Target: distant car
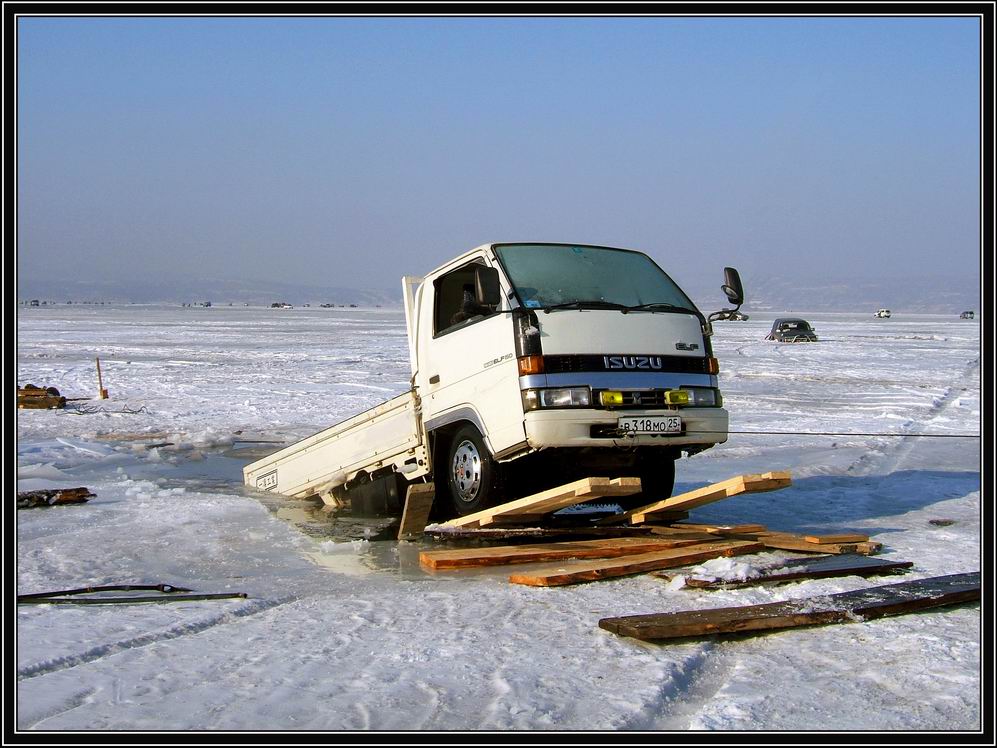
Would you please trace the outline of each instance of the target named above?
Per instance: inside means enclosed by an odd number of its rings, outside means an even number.
[[[974,319],[975,315],[973,311],[965,311],[960,314],[960,319]]]
[[[779,318],[774,321],[771,331],[765,339],[781,342],[816,342],[818,337],[808,321],[798,318]]]
[[[891,318],[891,311],[885,308],[881,308],[874,314],[878,318]]]
[[[736,321],[745,321],[749,319],[749,316],[737,310],[725,310],[722,314],[717,316],[716,321],[723,321],[727,320]]]

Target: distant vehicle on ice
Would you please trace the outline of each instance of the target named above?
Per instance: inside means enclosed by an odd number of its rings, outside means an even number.
[[[745,321],[749,320],[749,315],[743,313],[739,311],[735,311],[730,313],[727,318],[733,321]]]
[[[974,319],[975,315],[973,311],[965,311],[960,314],[960,319]]]
[[[885,308],[881,308],[875,313],[875,317],[880,318],[891,318],[891,311]]]
[[[798,318],[779,318],[774,321],[770,333],[766,336],[766,340],[772,340],[780,342],[817,342],[817,337],[815,332],[808,321]]]
[[[271,308],[287,309],[291,309],[294,307],[290,304],[285,302],[274,302],[271,304]]]

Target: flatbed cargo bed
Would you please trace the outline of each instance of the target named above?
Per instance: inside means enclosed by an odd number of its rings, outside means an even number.
[[[419,421],[417,400],[413,392],[409,391],[373,408],[330,427],[250,464],[243,468],[245,483],[258,489],[298,498],[322,494],[337,486],[343,485],[361,471],[369,472],[392,465],[410,480],[429,473],[427,454]]]

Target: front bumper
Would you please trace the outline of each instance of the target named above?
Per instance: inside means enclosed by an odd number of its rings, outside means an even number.
[[[534,449],[562,447],[657,446],[710,445],[726,442],[729,421],[728,412],[723,408],[690,407],[671,410],[658,409],[614,411],[580,408],[531,411],[525,415],[525,429],[529,446]],[[593,433],[605,433],[615,427],[620,417],[638,417],[659,418],[666,414],[681,416],[683,424],[683,433],[673,435],[642,435],[631,437],[594,436]]]

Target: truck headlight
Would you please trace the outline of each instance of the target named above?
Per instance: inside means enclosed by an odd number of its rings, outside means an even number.
[[[687,404],[690,406],[716,406],[720,404],[718,401],[718,392],[712,388],[683,387],[680,391],[688,394],[688,400]]]
[[[591,392],[589,387],[575,387],[571,388],[556,388],[528,389],[523,391],[524,410],[528,411],[540,408],[554,408],[587,407],[591,406]]]

